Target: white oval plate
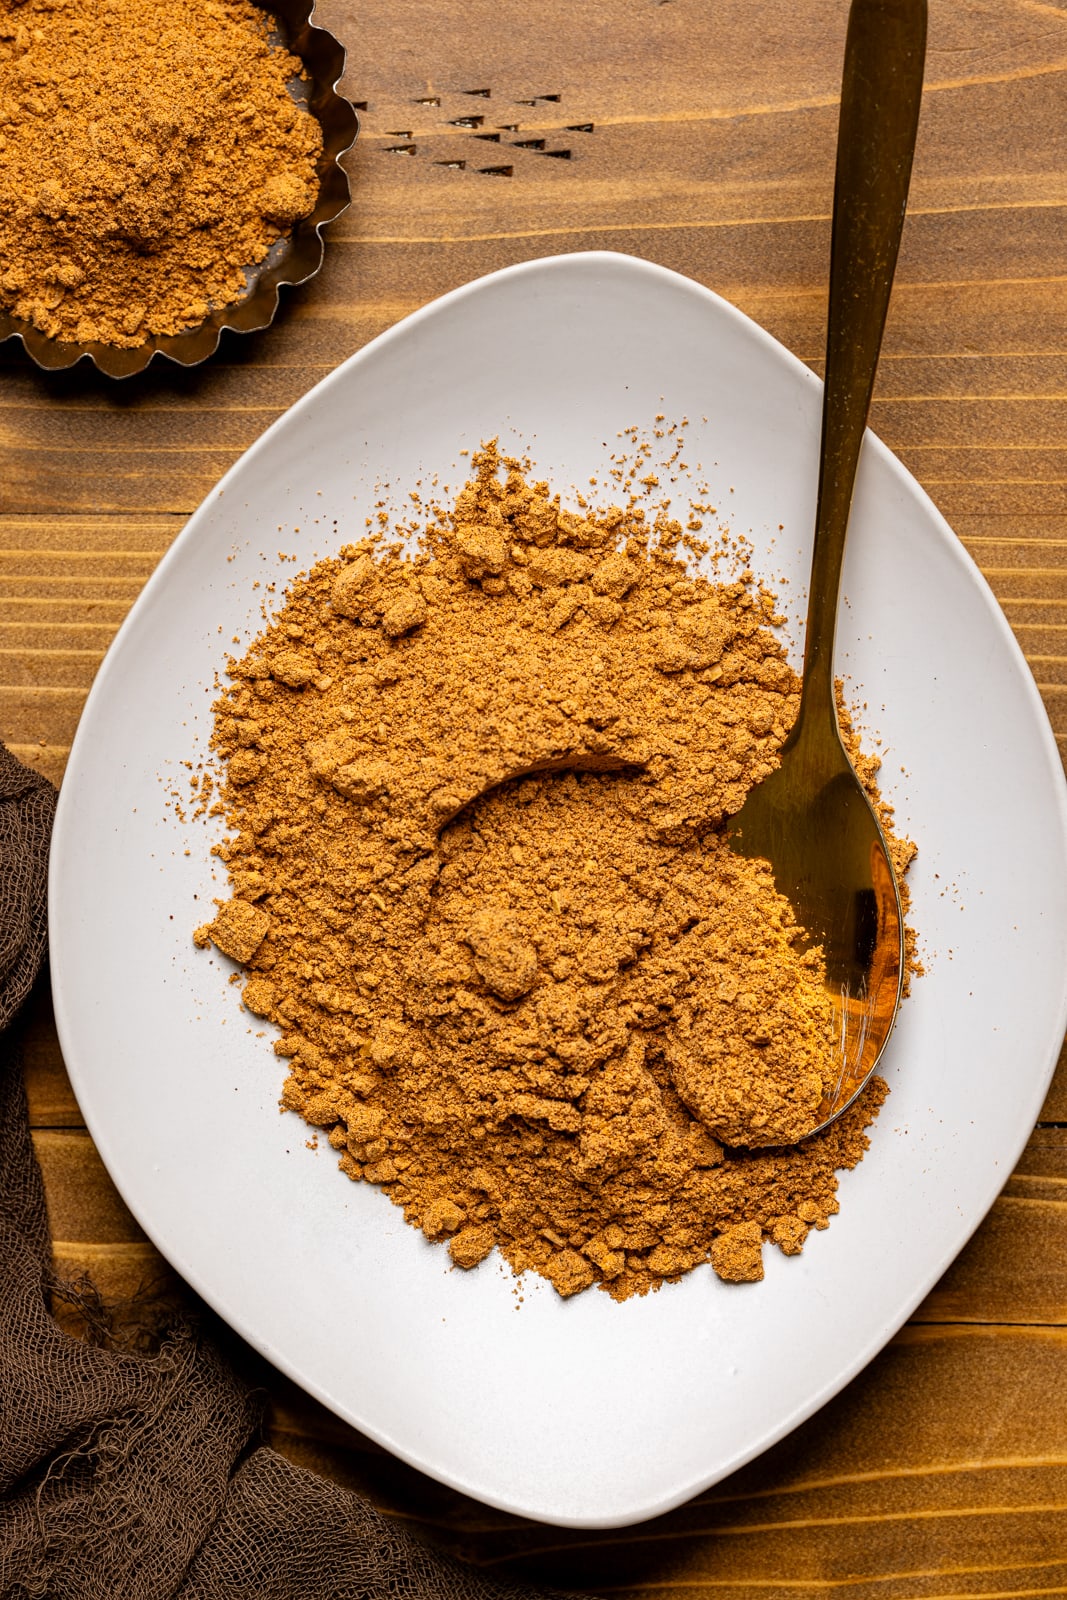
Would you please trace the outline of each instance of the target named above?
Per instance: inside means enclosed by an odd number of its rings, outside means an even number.
[[[339,1175],[331,1150],[308,1151],[304,1124],[276,1109],[283,1068],[224,980],[229,964],[194,951],[189,934],[221,892],[205,824],[180,826],[164,799],[206,749],[214,678],[233,639],[255,636],[263,590],[361,531],[386,482],[396,503],[435,473],[454,490],[467,464],[458,454],[495,435],[534,454],[538,471],[564,493],[604,470],[625,426],[689,418],[684,459],[754,549],[757,572],[787,579],[795,639],[809,556],[822,385],[802,364],[737,310],[693,282],[633,258],[597,253],[532,262],[484,278],[413,315],[348,361],[290,410],[245,454],[188,524],[136,603],[97,677],[73,746],[56,824],[51,873],[52,971],[61,1044],[87,1124],[120,1191],[151,1239],[204,1298],[269,1359],[354,1426],[427,1473],[495,1506],[548,1522],[585,1527],[625,1525],[671,1508],[756,1455],[828,1400],[887,1342],[971,1234],[1009,1174],[1037,1116],[1064,1030],[1067,935],[1065,781],[1044,711],[1023,657],[980,574],[919,486],[875,438],[865,442],[847,559],[838,664],[869,728],[886,739],[885,789],[922,851],[909,879],[928,972],[904,1006],[884,1064],[892,1089],[864,1163],[841,1181],[841,1214],[793,1260],[768,1246],[762,1285],[724,1286],[706,1267],[646,1298],[619,1304],[594,1291],[564,1303],[542,1280],[517,1286],[494,1258],[470,1275],[453,1270],[381,1194]]]

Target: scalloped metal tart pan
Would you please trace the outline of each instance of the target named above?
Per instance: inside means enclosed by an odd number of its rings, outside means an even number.
[[[197,365],[216,352],[223,328],[248,333],[269,327],[277,312],[281,286],[304,284],[320,270],[324,252],[323,227],[342,213],[350,203],[350,182],[339,158],[352,146],[360,127],[354,106],[335,91],[345,66],[345,49],[329,31],[312,23],[314,0],[270,0],[262,6],[276,19],[278,39],[304,63],[308,79],[294,81],[293,94],[321,124],[324,145],[318,166],[319,190],[314,210],[273,246],[260,264],[247,268],[248,288],[240,299],[213,310],[201,325],[176,335],[152,335],[135,348],[122,348],[101,342],[84,343],[53,340],[26,322],[0,309],[0,342],[19,337],[33,362],[45,370],[63,370],[86,357],[105,375],[122,379],[142,372],[157,355],[185,366]]]

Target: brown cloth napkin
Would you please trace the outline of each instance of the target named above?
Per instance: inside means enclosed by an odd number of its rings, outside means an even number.
[[[170,1329],[151,1355],[84,1342],[63,1332],[48,1309],[55,1285],[44,1192],[30,1137],[26,1102],[11,1023],[43,961],[46,942],[46,867],[55,796],[51,786],[0,747],[0,1046],[0,1595],[5,1600],[244,1600],[535,1600],[538,1591],[488,1578],[426,1548],[356,1495],[293,1464],[259,1442],[261,1402],[244,1388],[209,1338],[189,1328]]]

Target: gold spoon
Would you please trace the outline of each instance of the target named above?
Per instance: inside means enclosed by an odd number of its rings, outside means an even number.
[[[789,898],[801,926],[824,951],[828,985],[839,1021],[840,1069],[836,1083],[819,1107],[812,1133],[821,1131],[854,1101],[872,1074],[892,1029],[901,993],[904,961],[903,920],[893,865],[876,815],[842,745],[837,716],[833,652],[843,554],[853,491],[904,219],[921,95],[926,33],[926,0],[853,0],[849,16],[842,85],[833,209],[827,342],[820,467],[800,709],[782,748],[780,767],[751,792],[728,826],[730,846],[740,854],[770,862],[778,889]]]

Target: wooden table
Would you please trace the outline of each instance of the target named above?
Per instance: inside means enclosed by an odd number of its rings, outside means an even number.
[[[392,6],[322,0],[321,17],[349,46],[348,94],[365,105],[364,131],[350,160],[356,200],[331,233],[322,276],[288,300],[270,334],[226,343],[216,359],[192,373],[163,368],[119,387],[80,371],[46,378],[11,345],[0,352],[0,732],[17,754],[58,780],[86,692],[109,641],[158,558],[218,477],[282,410],[363,343],[432,297],[490,269],[539,255],[606,246],[660,261],[716,288],[818,369],[822,340],[836,105],[846,7],[844,0],[541,0],[396,0]],[[673,1514],[625,1533],[575,1534],[522,1523],[463,1499],[385,1456],[269,1372],[273,1441],[287,1453],[368,1492],[383,1507],[487,1567],[601,1593],[703,1592],[730,1600],[829,1594],[875,1600],[1067,1595],[1067,1070],[1061,1067],[1029,1147],[986,1223],[900,1335],[834,1403],[749,1468]],[[1067,6],[1048,0],[936,0],[912,199],[872,423],[935,499],[989,579],[1032,664],[1062,746],[1067,722]],[[163,1268],[109,1183],[69,1089],[43,989],[34,997],[29,1059],[32,1112],[61,1266],[89,1270],[108,1295],[127,1295]]]

